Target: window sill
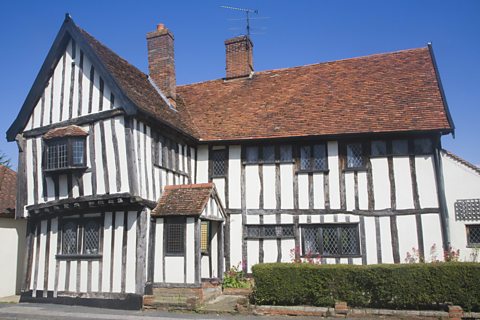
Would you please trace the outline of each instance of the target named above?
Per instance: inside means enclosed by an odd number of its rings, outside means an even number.
[[[343,172],[352,172],[367,171],[367,168],[365,167],[360,167],[356,168],[345,168],[344,167]]]
[[[85,166],[79,167],[81,166],[76,167],[76,166],[74,167],[68,167],[56,169],[43,169],[44,174],[49,175],[66,173],[71,172],[73,172],[85,171],[89,168]]]
[[[284,164],[293,164],[296,162],[293,160],[277,160],[273,161],[258,161],[252,162],[242,161],[242,165],[257,165],[261,164],[265,165]]]
[[[329,169],[310,170],[301,169],[296,171],[296,174],[313,173],[328,173],[329,171]]]
[[[185,253],[165,253],[165,257],[184,257],[185,255]]]
[[[248,236],[244,239],[249,240],[269,240],[286,239],[295,239],[295,236],[279,236],[271,237],[253,236]]]
[[[58,254],[54,257],[58,260],[98,260],[102,259],[102,255],[100,254]]]

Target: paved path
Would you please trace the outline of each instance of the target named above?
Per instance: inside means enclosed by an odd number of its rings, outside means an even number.
[[[94,308],[78,306],[70,306],[50,304],[33,304],[29,303],[13,304],[0,304],[0,320],[7,320],[19,319],[30,320],[83,320],[87,319],[114,320],[163,320],[214,319],[257,320],[264,317],[245,315],[215,314],[178,313],[151,311],[133,311],[117,310]],[[268,320],[293,319],[290,317],[277,317],[267,316]],[[314,319],[311,317],[295,317],[295,320],[309,320]]]

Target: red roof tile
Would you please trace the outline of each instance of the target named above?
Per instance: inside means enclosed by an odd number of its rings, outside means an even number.
[[[439,130],[448,133],[451,129],[431,55],[427,47],[396,52],[277,70],[257,72],[252,78],[228,81],[217,80],[177,87],[177,96],[190,114],[201,140],[230,140],[309,136]]]
[[[0,164],[0,217],[5,217],[12,218],[14,217],[16,198],[16,172]]]
[[[154,210],[152,210],[152,216],[200,216],[209,200],[213,190],[214,190],[214,183],[205,183],[203,184],[177,185],[166,186],[163,194]]]
[[[70,136],[77,137],[87,136],[88,134],[85,130],[78,126],[74,125],[69,126],[53,129],[49,131],[43,135],[43,138],[49,140],[47,139],[61,138]]]

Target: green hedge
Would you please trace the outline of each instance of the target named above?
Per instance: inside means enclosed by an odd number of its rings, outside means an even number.
[[[334,306],[335,301],[346,301],[351,307],[367,307],[397,309],[429,309],[442,307],[447,303],[458,305],[469,311],[480,311],[480,263],[443,263],[421,264],[374,265],[367,266],[349,265],[323,265],[280,263],[260,264],[253,266],[253,276],[255,283],[252,299],[256,304]]]

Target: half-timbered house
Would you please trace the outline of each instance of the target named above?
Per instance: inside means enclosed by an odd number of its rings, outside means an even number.
[[[248,36],[226,40],[226,77],[190,85],[176,86],[173,34],[162,25],[147,35],[149,76],[128,63],[79,27],[67,16],[15,122],[7,132],[8,141],[16,140],[20,151],[16,216],[28,218],[26,265],[22,299],[26,301],[45,301],[139,308],[145,294],[153,305],[171,290],[185,288],[198,291],[197,302],[219,293],[214,289],[225,269],[239,264],[247,274],[256,262],[287,262],[308,255],[318,257],[322,263],[343,263],[366,264],[402,262],[407,252],[414,246],[427,261],[430,246],[446,247],[450,246],[449,217],[442,164],[441,137],[454,131],[431,46],[422,48],[284,69],[255,72],[253,66],[253,44]]]

